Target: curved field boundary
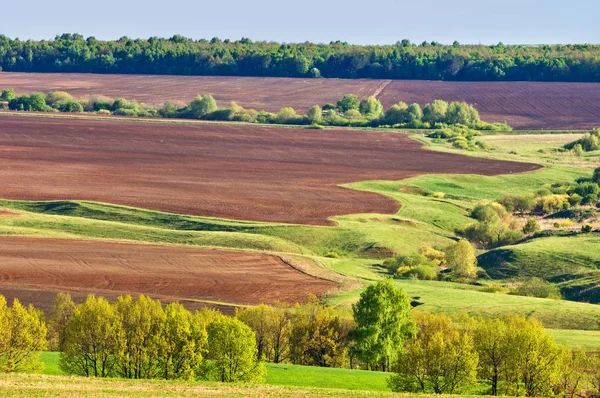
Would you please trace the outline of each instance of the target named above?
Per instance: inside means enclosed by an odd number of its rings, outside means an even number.
[[[403,134],[341,130],[282,129],[258,126],[162,124],[108,120],[58,119],[27,117],[7,117],[0,124],[0,197],[8,199],[39,200],[88,200],[188,214],[243,220],[328,225],[330,216],[360,213],[394,213],[400,208],[396,201],[373,193],[353,191],[337,185],[368,180],[398,180],[421,174],[448,173],[492,175],[536,170],[539,165],[489,160],[424,150],[420,143]]]
[[[311,294],[320,294],[337,288],[337,283],[299,271],[277,256],[254,253],[197,249],[171,246],[141,245],[93,241],[14,237],[0,237],[0,294],[30,302],[40,308],[47,310],[55,294],[60,291],[68,291],[81,300],[88,292],[111,297],[127,294],[135,295],[144,294],[167,301],[180,301],[193,306],[230,304],[249,305],[279,301],[291,303],[303,301]]]

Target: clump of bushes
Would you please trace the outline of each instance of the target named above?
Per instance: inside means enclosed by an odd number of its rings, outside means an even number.
[[[577,154],[581,154],[583,152],[589,152],[593,151],[600,150],[600,128],[598,128],[593,130],[582,138],[564,145],[564,149],[573,151]]]
[[[526,280],[521,283],[516,287],[512,289],[510,293],[516,295],[534,297],[541,298],[562,299],[562,295],[558,287],[542,279],[533,277]]]

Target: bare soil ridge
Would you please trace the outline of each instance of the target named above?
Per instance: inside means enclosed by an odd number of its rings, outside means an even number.
[[[228,106],[230,101],[235,101],[244,107],[275,112],[284,107],[290,106],[303,113],[313,105],[335,102],[345,94],[352,93],[362,98],[375,94],[388,107],[400,101],[426,104],[436,99],[464,101],[474,104],[480,112],[483,120],[490,122],[507,122],[516,129],[589,129],[600,126],[600,83],[530,82],[452,82],[401,80],[363,80],[239,77],[70,74],[16,73],[0,73],[0,88],[12,86],[19,94],[37,91],[64,90],[80,97],[95,94],[132,99],[160,106],[165,100],[187,102],[199,94],[213,94],[220,106]]]
[[[45,310],[51,305],[53,296],[60,291],[71,291],[76,298],[82,299],[88,292],[110,297],[127,294],[135,295],[144,294],[167,301],[180,301],[195,306],[201,306],[203,301],[233,303],[244,305],[251,305],[276,301],[292,303],[303,301],[309,294],[320,294],[336,288],[337,283],[300,272],[278,257],[264,254],[209,250],[171,246],[140,245],[92,241],[15,237],[0,237],[0,293],[10,298],[15,297]]]
[[[163,124],[106,120],[80,120],[27,117],[6,117],[0,120],[0,197],[7,199],[38,200],[90,200],[188,214],[243,220],[328,225],[330,216],[360,213],[395,213],[399,207],[398,203],[380,195],[341,188],[339,184],[369,180],[397,180],[425,173],[451,173],[492,175],[536,170],[539,165],[489,160],[426,150],[405,134],[340,130],[285,129],[247,125],[195,125]]]

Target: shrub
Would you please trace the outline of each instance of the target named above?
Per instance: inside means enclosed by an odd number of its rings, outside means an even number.
[[[344,115],[345,117],[350,120],[358,120],[362,118],[362,115],[358,110],[352,109],[349,110],[344,113]]]
[[[582,226],[581,231],[584,233],[589,233],[593,231],[593,227],[591,225],[587,224]]]
[[[47,94],[46,99],[46,104],[54,108],[58,109],[63,104],[73,101],[73,97],[68,93],[63,91],[52,91]]]
[[[84,108],[83,107],[78,101],[70,100],[69,101],[63,102],[59,104],[59,108],[58,109],[62,112],[69,112],[76,113],[83,112]]]
[[[322,116],[322,109],[317,105],[315,105],[309,109],[307,113],[307,117],[311,122],[312,123],[317,123],[321,120]]]
[[[535,211],[542,214],[547,214],[555,212],[561,210],[570,208],[569,200],[569,196],[565,194],[551,194],[549,195],[543,196],[537,199],[535,207]]]
[[[383,111],[383,106],[379,100],[373,96],[371,96],[360,102],[359,106],[359,110],[362,115],[373,117],[379,116]]]
[[[289,123],[293,123],[296,121],[297,115],[294,109],[290,107],[283,107],[279,112],[276,117],[276,122],[284,124]]]
[[[0,101],[4,101],[8,102],[16,98],[17,97],[14,90],[11,88],[6,88],[8,89],[3,89],[0,95]]]
[[[539,231],[540,227],[535,218],[529,218],[524,226],[522,230],[524,234],[531,234]]]
[[[553,285],[542,279],[538,278],[530,278],[517,287],[518,288],[513,289],[512,294],[523,296],[535,297],[540,298],[562,299],[562,296],[557,286]]]
[[[337,103],[337,108],[342,112],[346,112],[352,109],[357,110],[358,110],[360,106],[360,102],[357,96],[352,94],[346,94]]]

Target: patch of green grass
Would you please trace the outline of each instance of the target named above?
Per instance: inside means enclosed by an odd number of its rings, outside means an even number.
[[[558,284],[566,298],[582,301],[598,302],[600,291],[600,234],[593,233],[570,236],[558,236],[537,238],[521,244],[506,246],[489,251],[478,257],[479,266],[485,269],[492,278],[499,279],[537,277]]]
[[[464,313],[474,316],[493,317],[500,317],[510,315],[519,315],[539,319],[547,328],[561,329],[600,330],[600,306],[592,304],[562,300],[543,299],[503,294],[481,292],[477,286],[446,282],[410,280],[403,279],[394,281],[400,287],[411,297],[417,309],[437,313],[454,314],[458,315]],[[362,289],[342,293],[329,300],[332,305],[348,306],[357,300],[362,290]]]
[[[279,386],[298,387],[309,387],[330,388],[352,390],[389,391],[386,380],[390,375],[390,373],[370,371],[335,368],[327,368],[285,364],[280,364],[266,363],[266,384]],[[43,374],[48,375],[65,375],[58,366],[60,353],[56,352],[41,352],[41,359],[44,364]]]
[[[600,331],[578,330],[547,329],[547,332],[553,336],[557,343],[571,346],[571,347],[583,349],[588,352],[600,352]]]

